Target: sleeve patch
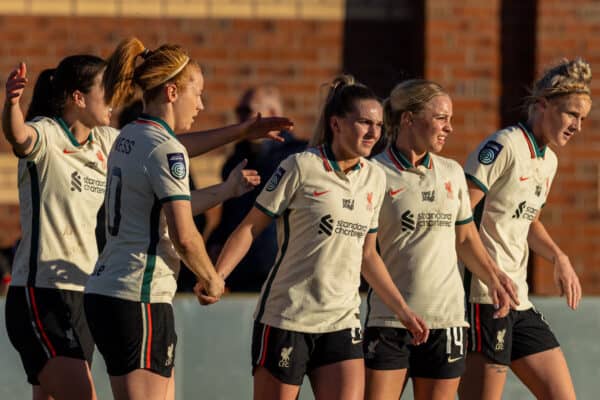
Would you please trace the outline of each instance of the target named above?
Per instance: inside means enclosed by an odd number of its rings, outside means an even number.
[[[489,165],[493,163],[504,146],[494,141],[488,141],[479,152],[478,157],[479,162],[485,165]]]
[[[267,192],[271,192],[275,190],[279,184],[281,180],[281,179],[285,173],[285,169],[280,166],[277,170],[272,176],[265,189]]]
[[[185,158],[183,153],[168,153],[167,158],[170,172],[173,177],[180,180],[186,177],[187,170]]]

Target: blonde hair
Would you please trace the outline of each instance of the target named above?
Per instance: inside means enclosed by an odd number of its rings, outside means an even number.
[[[591,91],[590,87],[592,76],[590,64],[581,58],[576,58],[572,60],[564,59],[547,69],[539,80],[534,84],[529,96],[525,100],[525,104],[528,110],[530,117],[534,110],[533,106],[542,98],[549,99],[554,97],[572,94],[582,94],[591,95]]]
[[[164,84],[171,82],[182,86],[189,76],[191,68],[200,68],[196,62],[191,60],[183,48],[177,45],[165,44],[154,50],[147,49],[139,39],[134,37],[125,40],[120,43],[108,60],[108,65],[104,77],[105,95],[108,103],[114,107],[122,106],[130,103],[139,96],[138,88],[142,90],[144,101],[149,101],[156,97],[161,91]],[[143,60],[137,67],[138,57]]]
[[[331,144],[333,137],[333,133],[329,124],[331,116],[338,116],[342,117],[354,110],[356,100],[375,100],[379,102],[379,99],[371,89],[364,85],[356,81],[352,75],[345,74],[337,77],[330,83],[322,85],[322,90],[326,89],[327,93],[324,101],[311,139],[309,145],[316,146],[326,143]]]
[[[402,115],[405,112],[411,112],[416,113],[422,110],[429,101],[436,96],[447,95],[447,93],[442,86],[435,82],[422,79],[412,79],[397,84],[392,90],[389,97],[385,99],[383,104],[384,122],[385,130],[389,136],[396,136]]]

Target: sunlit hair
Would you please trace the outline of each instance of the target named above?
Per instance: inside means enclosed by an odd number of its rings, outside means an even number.
[[[331,144],[333,139],[333,133],[329,122],[332,116],[337,116],[342,117],[354,111],[356,106],[355,102],[362,100],[375,100],[379,102],[379,99],[371,89],[364,85],[355,81],[354,77],[350,75],[342,75],[335,78],[331,83],[323,85],[327,91],[326,97],[321,109],[320,115],[312,137],[310,141],[310,146],[315,146],[326,143]]]
[[[188,82],[190,73],[194,68],[199,69],[199,64],[191,60],[183,48],[177,45],[165,44],[154,50],[148,50],[138,38],[129,38],[120,43],[108,60],[108,66],[104,76],[104,83],[107,102],[114,107],[125,105],[133,101],[140,95],[136,92],[138,87],[142,92],[143,98],[146,102],[153,100],[161,92],[164,85],[171,82],[181,87]]]
[[[539,80],[534,84],[529,96],[524,100],[530,117],[534,110],[534,105],[542,98],[549,99],[561,96],[573,94],[582,94],[591,95],[591,90],[590,88],[592,76],[590,64],[581,58],[577,58],[573,60],[564,59],[547,69]]]
[[[96,56],[84,54],[68,56],[61,61],[56,68],[48,69],[41,72],[35,84],[31,102],[26,115],[26,120],[30,120],[39,116],[53,117],[62,116],[68,100],[76,90],[86,94],[90,92],[95,80],[104,70],[106,66],[106,62],[102,59]]]
[[[384,100],[383,107],[385,131],[387,135],[396,136],[399,126],[403,112],[410,112],[417,113],[424,109],[425,105],[436,96],[447,95],[447,93],[442,86],[435,82],[422,79],[410,79],[402,82],[396,85],[392,90],[389,97]]]

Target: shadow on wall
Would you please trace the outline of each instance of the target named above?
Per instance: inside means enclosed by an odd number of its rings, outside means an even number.
[[[387,97],[393,87],[402,80],[423,77],[425,62],[425,1],[421,0],[347,0],[346,5],[346,18],[344,28],[343,59],[343,71],[354,75],[358,80],[373,89],[375,93],[383,99]],[[380,141],[373,150],[373,154],[380,152],[388,142],[384,134]]]

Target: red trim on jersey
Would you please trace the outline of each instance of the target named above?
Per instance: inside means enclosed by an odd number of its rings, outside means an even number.
[[[527,143],[530,151],[531,157],[532,158],[536,158],[536,154],[530,139],[526,132],[521,129]]]
[[[396,158],[392,151],[391,147],[389,147],[388,150],[388,155],[390,159],[393,163],[400,171],[404,171],[405,169]]]
[[[480,304],[475,304],[475,311],[476,309],[475,316],[476,337],[477,351],[481,353],[482,347],[481,329],[480,316]]]
[[[267,325],[265,327],[265,331],[263,335],[263,351],[260,358],[259,363],[260,366],[264,366],[264,365],[266,361],[266,356],[268,345],[268,339],[270,331],[270,327],[271,326]]]
[[[37,327],[46,346],[49,350],[52,357],[56,357],[56,352],[47,335],[43,327],[40,319],[38,310],[37,305],[35,300],[34,287],[28,287],[29,294],[31,302],[32,309]]]
[[[147,321],[148,319],[147,328],[148,331],[147,336],[147,342],[146,349],[147,347],[146,356],[146,364],[145,368],[151,369],[151,359],[152,337],[152,322],[151,309],[151,305],[149,302],[147,305],[146,303],[147,311]]]
[[[151,125],[156,127],[162,130],[164,130],[164,127],[158,123],[150,120],[142,119],[138,119],[134,122],[140,124]]]
[[[333,169],[330,164],[328,159],[325,153],[324,146],[325,145],[322,145],[318,147],[325,169],[329,172],[333,171]]]

